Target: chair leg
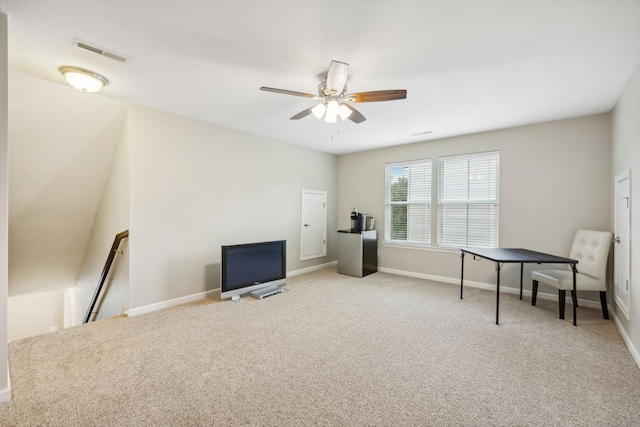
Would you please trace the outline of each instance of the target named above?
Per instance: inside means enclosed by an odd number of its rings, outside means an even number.
[[[606,291],[600,291],[600,297],[603,316],[605,320],[609,320],[609,316],[608,312],[606,296]]]
[[[571,293],[572,299],[576,307],[580,307],[578,306],[578,302],[577,298],[576,293],[573,292],[575,291],[571,291]]]
[[[537,300],[538,282],[537,280],[533,280],[532,287],[532,294],[531,305],[534,306],[536,305]]]
[[[565,318],[565,301],[566,291],[564,290],[559,290],[558,292],[559,312],[559,316],[560,320]]]

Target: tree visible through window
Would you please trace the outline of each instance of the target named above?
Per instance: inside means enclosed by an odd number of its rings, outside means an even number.
[[[407,208],[406,204],[391,204],[391,226],[390,230],[391,234],[391,240],[407,240]],[[406,177],[401,177],[391,184],[391,202],[406,202],[407,198],[408,180]]]
[[[385,240],[392,241],[411,242],[421,244],[431,244],[431,159],[412,162],[390,164],[386,165],[386,198],[385,229]]]

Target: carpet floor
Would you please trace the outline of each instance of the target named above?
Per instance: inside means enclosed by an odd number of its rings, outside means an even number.
[[[495,292],[465,287],[465,300],[459,300],[459,286],[377,272],[362,279],[337,274],[335,266],[288,279],[287,291],[263,300],[244,298],[238,303],[211,298],[130,318],[118,317],[9,343],[12,400],[0,406],[0,425],[103,426],[205,426],[623,426],[640,426],[640,371],[612,321],[603,320],[599,309],[579,308],[577,328],[572,325],[569,305],[567,320],[557,319],[557,302],[540,300],[536,308],[512,294],[501,296],[501,325],[495,325]]]

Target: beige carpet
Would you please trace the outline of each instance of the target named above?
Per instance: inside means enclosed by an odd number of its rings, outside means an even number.
[[[243,298],[240,303],[208,299],[132,318],[115,318],[10,343],[9,355],[13,400],[0,406],[0,425],[108,426],[113,425],[322,426],[640,426],[640,372],[612,322],[603,320],[599,310],[580,308],[577,327],[557,318],[556,303],[542,300],[536,308],[512,295],[501,297],[501,325],[495,325],[495,293],[466,287],[464,300],[460,300],[457,286],[379,273],[360,279],[337,274],[334,267],[289,279],[288,292],[262,300]]]

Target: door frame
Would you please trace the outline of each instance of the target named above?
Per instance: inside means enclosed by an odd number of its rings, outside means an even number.
[[[302,189],[301,194],[301,202],[300,243],[300,260],[302,261],[317,258],[325,257],[327,253],[327,192],[320,190],[314,190]],[[304,198],[305,194],[318,194],[324,196],[323,225],[323,252],[319,254],[304,256],[304,220],[303,216],[304,202]]]
[[[628,200],[629,206],[627,222],[628,240],[624,245],[618,242],[614,242],[614,257],[613,280],[614,301],[627,320],[631,319],[629,315],[631,307],[631,282],[628,286],[627,297],[626,303],[618,297],[618,254],[620,250],[625,250],[627,257],[627,266],[626,271],[629,282],[631,281],[631,242],[630,238],[631,234],[631,211],[632,207],[631,194],[631,170],[625,170],[615,177],[614,202],[614,238],[618,239],[618,197],[618,184],[625,180],[628,180]]]

